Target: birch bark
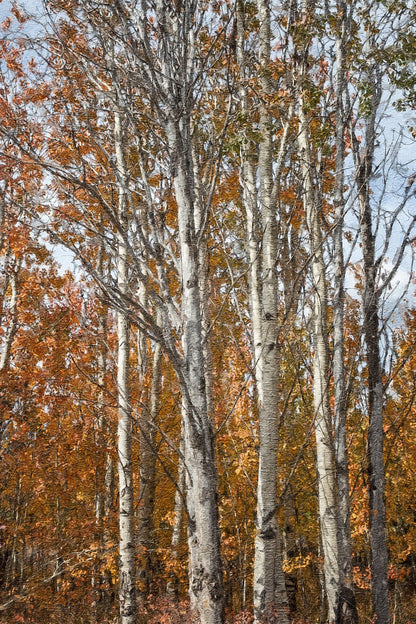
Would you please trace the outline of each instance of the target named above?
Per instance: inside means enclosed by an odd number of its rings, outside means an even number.
[[[337,534],[339,569],[339,587],[337,609],[337,624],[352,624],[358,622],[352,574],[352,560],[350,514],[349,473],[347,450],[346,425],[347,398],[346,393],[344,354],[344,316],[345,294],[344,290],[345,272],[343,245],[344,217],[346,207],[344,197],[345,135],[347,123],[345,118],[344,105],[346,86],[346,49],[348,30],[347,6],[345,2],[341,1],[338,8],[340,18],[336,44],[336,86],[335,138],[336,160],[334,199],[335,218],[334,239],[334,293],[333,310],[334,336],[333,359],[334,389],[334,441],[337,487]]]
[[[259,461],[257,495],[257,510],[254,571],[254,599],[255,617],[258,622],[266,613],[270,622],[289,623],[288,603],[282,565],[282,540],[276,516],[277,504],[277,464],[278,430],[279,368],[280,358],[278,344],[279,327],[278,322],[277,238],[276,219],[276,206],[273,200],[273,156],[272,121],[267,106],[267,99],[272,90],[270,79],[270,5],[268,0],[258,0],[259,32],[259,57],[262,98],[260,108],[260,131],[259,156],[260,204],[262,228],[262,295],[261,326],[262,392],[260,396],[259,445]]]
[[[274,146],[271,131],[271,118],[265,101],[271,92],[270,73],[270,6],[268,0],[259,0],[257,5],[259,20],[259,57],[262,100],[260,107],[260,140],[258,146],[258,164],[256,160],[257,149],[249,135],[250,131],[245,128],[240,151],[242,196],[246,215],[246,235],[249,266],[249,301],[252,330],[254,365],[259,422],[259,463],[258,474],[254,574],[254,613],[256,623],[267,617],[267,621],[287,623],[289,611],[282,565],[282,541],[276,517],[277,503],[278,387],[279,376],[278,321],[278,306],[276,204],[273,200],[274,180],[273,172]],[[237,57],[240,81],[240,99],[243,123],[247,124],[249,119],[249,106],[247,93],[245,61],[244,3],[237,2]],[[283,152],[286,139],[285,133],[279,149]],[[257,175],[260,181],[259,193],[256,184]],[[262,234],[261,245],[259,239],[260,230]]]
[[[202,624],[220,624],[223,620],[223,596],[219,525],[217,501],[217,482],[214,437],[208,411],[206,381],[207,377],[203,343],[201,300],[203,265],[207,258],[200,257],[202,231],[198,228],[199,216],[196,202],[191,129],[192,107],[191,85],[195,78],[193,74],[195,61],[194,30],[196,3],[187,0],[182,3],[180,15],[176,9],[168,13],[165,7],[159,6],[159,15],[172,34],[171,46],[162,46],[161,57],[163,72],[168,80],[167,87],[173,92],[166,97],[167,105],[165,128],[170,155],[174,189],[178,212],[178,226],[181,263],[180,272],[182,291],[182,337],[184,360],[181,375],[184,410],[184,438],[185,460],[188,482],[188,508],[194,513],[189,526],[190,572],[190,586],[191,602],[197,606]]]
[[[339,581],[337,535],[335,466],[328,384],[329,370],[328,319],[328,302],[325,265],[323,254],[323,247],[321,213],[322,208],[319,193],[315,188],[314,161],[310,143],[308,121],[305,111],[305,97],[301,86],[299,93],[299,143],[303,182],[303,190],[304,204],[309,234],[314,294],[313,313],[313,395],[317,461],[319,514],[324,562],[325,587],[328,606],[328,622],[335,622]],[[301,85],[304,77],[301,72]]]
[[[201,244],[204,232],[200,227],[194,177],[192,127],[195,111],[195,99],[203,74],[196,69],[202,60],[195,50],[195,39],[205,18],[197,0],[186,0],[180,3],[158,0],[154,3],[141,0],[139,11],[121,0],[114,5],[114,14],[117,20],[116,37],[127,52],[132,83],[140,86],[140,94],[149,105],[148,115],[154,114],[155,133],[163,147],[163,155],[157,162],[163,170],[168,164],[177,208],[177,228],[180,259],[177,263],[181,287],[180,294],[181,318],[174,331],[169,286],[164,293],[162,285],[155,307],[160,307],[164,323],[155,329],[158,339],[163,341],[175,367],[182,388],[184,408],[183,420],[185,465],[188,478],[188,507],[195,511],[189,530],[189,543],[191,567],[190,596],[198,609],[203,624],[221,624],[223,617],[223,600],[217,496],[217,484],[214,437],[208,412],[206,383],[208,378],[204,354],[202,318],[206,318],[201,299],[205,258]],[[151,195],[145,200],[149,206],[149,222],[152,229],[153,251],[158,263],[162,256],[163,236],[156,223],[159,217],[154,211]],[[137,106],[137,100],[131,101],[123,90],[122,96],[126,97],[125,110]],[[121,237],[119,242],[121,255],[127,241]],[[182,354],[177,347],[177,339],[182,341]],[[123,279],[118,289],[122,297]],[[140,118],[140,112],[133,111],[133,116]],[[120,171],[118,178],[127,180]],[[154,329],[155,319],[149,319]]]
[[[256,384],[257,402],[260,403],[260,398],[263,394],[262,385],[262,340],[261,321],[260,246],[259,241],[260,231],[258,203],[256,181],[256,146],[250,135],[248,127],[250,111],[247,88],[245,40],[245,27],[244,4],[243,0],[238,0],[236,17],[237,23],[237,59],[239,70],[239,96],[243,122],[244,126],[242,136],[240,151],[240,180],[246,223],[246,245],[248,258],[249,302],[250,316],[252,327],[252,345],[254,360],[254,373]]]
[[[189,481],[187,494],[192,500],[195,522],[189,529],[189,543],[192,563],[190,590],[193,603],[197,605],[203,624],[220,624],[222,620],[223,601],[219,527],[216,494],[217,486],[216,467],[213,434],[207,408],[200,302],[200,276],[198,268],[198,250],[194,219],[194,206],[192,194],[192,172],[189,167],[191,161],[189,127],[185,129],[185,137],[172,122],[166,130],[172,155],[176,160],[174,183],[178,212],[179,237],[181,252],[181,278],[183,291],[182,306],[184,358],[183,380],[184,404],[184,437],[185,459]]]
[[[143,566],[140,572],[145,594],[149,593],[150,585],[153,579],[153,568],[155,564],[155,550],[153,516],[154,512],[155,482],[156,468],[155,429],[160,407],[161,370],[162,348],[160,344],[155,343],[151,372],[151,389],[149,402],[145,398],[145,403],[140,420],[140,444],[139,487],[139,500],[137,530],[138,553],[142,556]]]
[[[332,421],[329,398],[329,382],[330,364],[328,334],[328,300],[323,242],[323,231],[320,159],[319,150],[314,150],[311,139],[308,95],[310,34],[308,32],[308,24],[315,12],[315,3],[307,0],[302,0],[301,7],[302,26],[296,38],[295,58],[297,59],[297,91],[299,106],[299,124],[298,139],[302,177],[303,201],[309,238],[313,292],[312,324],[313,328],[313,399],[316,448],[316,462],[318,482],[318,503],[321,541],[324,560],[323,568],[325,589],[328,611],[328,622],[335,623],[339,585],[339,568],[337,530],[337,509],[335,463]]]
[[[118,346],[117,365],[118,419],[118,466],[119,490],[119,580],[120,624],[135,624],[136,616],[135,591],[135,556],[133,514],[132,443],[132,427],[129,386],[129,358],[130,342],[128,313],[123,305],[117,311],[117,342]],[[119,229],[117,235],[117,286],[120,298],[125,298],[128,293],[128,253],[125,239],[128,221],[127,210],[127,174],[124,151],[124,133],[122,123],[122,113],[118,110],[114,111],[114,134],[118,187],[118,211]]]

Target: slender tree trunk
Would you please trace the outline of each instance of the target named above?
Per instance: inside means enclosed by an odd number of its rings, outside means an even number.
[[[97,443],[98,451],[101,455],[101,450],[105,443],[105,417],[103,413],[105,408],[104,389],[106,370],[106,347],[107,325],[106,320],[107,310],[101,310],[99,318],[99,341],[100,341],[97,358],[97,366],[98,370],[97,379],[98,392],[97,403]],[[95,499],[95,517],[98,525],[99,539],[102,539],[102,529],[101,525],[105,514],[104,505],[105,496],[104,473],[101,467],[101,456],[98,459],[98,464],[96,472],[97,489]]]
[[[383,388],[379,341],[379,326],[378,299],[375,280],[376,274],[374,259],[374,237],[372,233],[370,205],[368,199],[362,204],[361,223],[361,237],[364,261],[364,294],[363,298],[364,324],[364,336],[366,345],[368,374],[368,398],[369,420],[368,447],[369,498],[370,514],[371,564],[371,578],[373,605],[373,611],[377,619],[377,624],[388,624],[390,620],[387,572],[388,562],[386,527],[385,486],[383,447],[384,432],[383,427]]]
[[[243,128],[240,152],[240,180],[243,204],[245,212],[246,238],[246,244],[248,259],[249,305],[252,330],[252,345],[254,360],[253,365],[257,398],[262,396],[262,359],[260,277],[260,252],[259,237],[260,233],[256,181],[256,146],[250,137],[248,129],[249,119],[249,105],[247,91],[247,80],[245,66],[245,28],[244,5],[243,0],[238,0],[236,17],[237,27],[237,43],[236,50],[239,69],[239,96],[244,128]]]
[[[309,236],[313,290],[313,310],[312,314],[313,336],[313,398],[316,447],[316,462],[318,481],[318,502],[322,550],[324,558],[324,580],[328,611],[328,623],[335,623],[339,586],[339,570],[337,528],[337,503],[334,446],[329,395],[329,382],[330,364],[328,334],[328,301],[323,243],[323,231],[320,156],[313,148],[310,135],[311,129],[308,114],[308,96],[309,72],[308,61],[310,41],[311,37],[308,33],[308,25],[314,14],[315,3],[307,0],[302,0],[301,8],[302,26],[297,38],[295,56],[298,60],[297,83],[297,90],[299,105],[299,128],[298,139],[302,173],[303,199]]]
[[[240,176],[246,217],[246,232],[249,269],[249,300],[252,331],[254,370],[259,419],[259,458],[254,573],[254,610],[256,622],[267,616],[269,622],[276,621],[284,623],[288,621],[288,605],[282,565],[282,541],[276,517],[277,498],[278,387],[279,369],[276,262],[277,258],[277,240],[275,208],[272,204],[273,184],[273,146],[270,129],[270,116],[264,104],[261,108],[261,140],[259,146],[260,195],[258,196],[256,185],[256,151],[248,132],[244,134],[240,152],[241,158]],[[260,45],[259,52],[262,88],[266,95],[271,91],[268,76],[270,57],[270,9],[267,1],[259,0]],[[248,123],[249,107],[246,88],[244,39],[244,4],[240,1],[237,5],[237,58],[240,76],[240,100],[244,123]],[[259,218],[261,213],[263,234],[261,254],[258,238],[260,229]],[[262,272],[263,284],[259,283]]]
[[[325,266],[323,251],[321,212],[322,208],[319,193],[315,188],[314,161],[309,136],[308,120],[304,111],[304,98],[301,87],[299,98],[299,118],[300,122],[299,141],[303,181],[304,204],[309,233],[314,293],[313,324],[313,385],[318,482],[318,491],[319,513],[324,564],[325,586],[328,605],[328,622],[335,622],[339,581],[337,535],[335,465],[328,383],[329,377],[328,312],[328,303]]]
[[[211,421],[208,412],[206,383],[207,379],[203,342],[201,300],[203,263],[208,260],[200,255],[200,246],[204,233],[198,226],[200,221],[195,190],[191,121],[193,112],[194,66],[196,55],[194,39],[194,22],[197,5],[189,0],[185,0],[180,7],[170,7],[168,11],[164,5],[158,5],[160,24],[171,33],[168,41],[161,46],[161,65],[164,78],[163,96],[167,104],[167,112],[163,123],[169,148],[174,190],[178,211],[178,221],[180,256],[180,273],[182,292],[182,324],[183,366],[179,372],[183,395],[183,433],[185,462],[187,474],[187,502],[190,519],[188,528],[190,557],[190,594],[192,604],[197,606],[202,624],[221,624],[223,620],[223,590],[219,524],[217,498],[217,480],[214,438]]]
[[[10,289],[10,298],[8,314],[8,322],[3,341],[0,359],[0,372],[8,368],[10,361],[11,350],[14,337],[18,327],[18,316],[17,312],[18,300],[18,288],[17,290],[18,276],[21,262],[16,260],[15,264],[8,277]]]
[[[107,434],[108,436],[105,407],[105,381],[107,366],[106,362],[107,356],[107,307],[101,304],[99,312],[98,333],[97,374],[97,384],[98,388],[96,425],[97,429],[96,439],[97,453],[97,462],[95,472],[96,485],[95,506],[95,514],[97,535],[96,540],[99,545],[99,557],[93,569],[92,585],[94,589],[94,600],[93,604],[95,621],[99,621],[100,615],[99,603],[105,609],[107,601],[106,588],[106,574],[101,568],[106,549],[105,529],[104,525],[107,517],[107,512],[105,503],[106,495],[106,486],[105,479],[106,465],[108,461],[109,451],[104,449],[108,447]],[[97,271],[100,277],[103,278],[103,265],[104,243],[100,248]]]
[[[268,111],[266,99],[271,93],[270,75],[270,7],[269,0],[258,0],[260,81],[263,95],[260,111],[260,132],[259,153],[260,203],[262,230],[262,320],[261,324],[262,362],[262,389],[259,427],[259,465],[257,491],[257,510],[254,573],[254,600],[255,618],[258,622],[265,614],[270,622],[289,623],[288,604],[284,577],[282,567],[282,540],[276,516],[277,504],[277,468],[279,384],[278,311],[277,244],[276,207],[273,203],[273,153],[274,149],[271,131],[271,117]]]
[[[353,140],[360,211],[360,225],[364,272],[363,289],[363,325],[368,373],[368,400],[369,426],[367,452],[368,456],[370,531],[371,553],[371,577],[373,612],[378,624],[386,624],[390,621],[388,585],[387,575],[388,559],[386,528],[385,485],[383,450],[383,391],[379,325],[379,304],[376,280],[377,268],[375,257],[375,237],[373,232],[372,215],[370,200],[370,179],[372,174],[375,136],[375,125],[376,113],[381,94],[380,85],[373,81],[372,115],[367,121],[366,134],[366,153],[360,159],[358,142],[354,135]]]
[[[171,547],[172,557],[174,561],[174,565],[178,562],[179,554],[179,549],[181,541],[184,523],[184,502],[186,494],[186,481],[185,468],[183,459],[184,447],[181,436],[179,461],[178,466],[177,487],[176,487],[174,503],[174,521],[172,530]],[[167,594],[172,597],[177,597],[178,591],[178,578],[175,570],[173,570],[167,584]]]
[[[203,349],[205,376],[205,385],[208,417],[214,426],[214,408],[213,385],[212,355],[210,329],[210,311],[209,307],[210,289],[207,234],[205,230],[209,215],[209,209],[205,197],[206,191],[202,177],[197,153],[193,145],[193,174],[195,193],[195,230],[199,232],[198,259],[198,266],[200,274],[200,280],[201,320],[203,343]]]
[[[114,473],[113,460],[111,456],[109,434],[109,427],[106,419],[105,398],[105,380],[107,369],[107,307],[100,303],[102,307],[99,313],[99,342],[97,360],[98,371],[97,376],[98,393],[97,402],[97,448],[99,456],[97,460],[96,476],[95,516],[97,528],[97,540],[100,557],[93,571],[92,583],[95,593],[93,606],[95,610],[95,621],[99,620],[109,607],[112,598],[111,593],[112,580],[110,568],[104,563],[104,557],[108,550],[108,545],[110,541],[108,519],[113,507],[114,489]],[[98,274],[104,279],[102,261],[104,250],[104,245],[102,245],[98,265]]]
[[[125,309],[123,298],[128,294],[128,253],[124,237],[127,231],[127,201],[126,186],[127,174],[124,156],[124,137],[121,114],[117,109],[114,113],[114,133],[116,156],[119,198],[119,205],[118,216],[119,221],[117,267],[117,285],[121,301],[117,313],[117,339],[118,343],[117,374],[118,409],[119,414],[118,429],[118,465],[119,489],[119,579],[120,624],[135,624],[136,616],[135,589],[135,552],[133,518],[132,442],[132,426],[129,389],[129,354],[130,346],[128,314]]]
[[[155,343],[152,366],[150,405],[144,407],[140,421],[140,463],[139,470],[140,478],[137,535],[138,551],[144,561],[143,567],[141,571],[144,590],[146,594],[150,588],[155,564],[155,551],[153,517],[154,512],[155,480],[156,470],[155,427],[160,408],[161,369],[162,349],[161,344]]]
[[[347,36],[347,4],[342,0],[339,4],[340,19],[336,53],[337,72],[336,77],[336,126],[335,131],[336,163],[334,196],[335,214],[334,243],[334,301],[333,305],[334,327],[333,367],[334,381],[334,442],[337,484],[337,532],[339,571],[339,588],[336,620],[338,624],[354,624],[358,622],[352,574],[352,560],[350,514],[349,474],[346,433],[346,417],[347,403],[345,377],[344,348],[344,310],[345,296],[344,289],[345,271],[343,251],[343,231],[345,207],[344,192],[345,142],[346,121],[344,115],[344,105],[346,72],[345,67],[345,55]]]
[[[371,184],[376,138],[376,121],[382,93],[382,73],[373,59],[374,43],[370,37],[365,44],[367,67],[366,78],[370,93],[368,105],[369,113],[365,120],[364,133],[364,143],[359,141],[351,124],[351,133],[357,190],[360,209],[360,223],[361,245],[363,256],[363,330],[366,350],[368,385],[368,403],[369,425],[367,451],[369,494],[370,535],[371,555],[371,579],[373,614],[378,624],[388,624],[390,620],[387,570],[388,566],[388,556],[386,526],[385,481],[383,450],[384,433],[383,428],[383,387],[380,345],[379,293],[377,287],[377,273],[379,262],[375,257],[375,239],[371,201]]]

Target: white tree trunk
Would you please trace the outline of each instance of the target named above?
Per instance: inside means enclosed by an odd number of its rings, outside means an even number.
[[[259,422],[259,463],[258,474],[254,574],[254,609],[255,621],[259,622],[266,616],[270,622],[288,623],[288,604],[282,565],[282,542],[276,517],[277,503],[278,388],[279,374],[278,325],[278,288],[276,271],[277,253],[276,210],[273,201],[273,142],[271,132],[271,119],[265,104],[260,105],[260,131],[258,173],[260,180],[260,194],[256,187],[257,168],[255,160],[256,148],[249,136],[250,132],[244,133],[240,150],[241,162],[241,184],[246,217],[246,234],[249,268],[249,301],[252,330],[254,365]],[[270,9],[268,0],[258,0],[259,30],[259,56],[261,71],[260,77],[263,93],[269,95],[271,88],[268,77],[268,64],[270,60]],[[237,8],[237,59],[240,69],[240,100],[244,123],[248,123],[249,108],[246,88],[244,39],[244,4],[239,2]],[[262,232],[261,251],[258,239],[260,228]]]
[[[130,347],[128,314],[125,307],[121,305],[117,312],[117,342],[118,346],[117,373],[118,411],[119,415],[118,426],[118,461],[119,495],[119,578],[120,624],[135,624],[136,616],[135,593],[135,556],[133,514],[132,445],[132,426],[129,389],[129,353]],[[118,211],[119,227],[117,235],[118,246],[117,255],[117,287],[121,301],[128,294],[128,254],[125,239],[127,228],[127,199],[126,186],[127,174],[124,156],[124,135],[121,114],[117,109],[114,113],[114,131],[119,197],[119,207]]]
[[[181,251],[181,274],[183,294],[182,305],[184,360],[183,376],[184,410],[184,437],[185,459],[188,480],[189,509],[193,508],[195,524],[189,528],[189,542],[191,561],[191,575],[190,590],[192,601],[198,607],[202,624],[221,624],[223,617],[223,599],[218,512],[216,499],[217,481],[213,434],[207,409],[205,368],[203,348],[200,303],[200,276],[198,264],[199,257],[196,239],[194,207],[192,193],[192,172],[189,167],[192,163],[190,145],[189,126],[182,135],[176,125],[168,127],[168,138],[172,156],[175,160],[174,186],[178,209],[179,238]]]
[[[8,312],[7,317],[8,323],[3,340],[2,349],[0,360],[0,372],[8,368],[10,361],[11,349],[14,337],[16,333],[18,325],[17,323],[18,317],[17,313],[18,299],[18,290],[17,285],[18,275],[20,268],[20,261],[16,259],[15,265],[12,269],[8,278],[10,289],[10,300],[8,306]]]
[[[303,182],[304,203],[309,233],[314,294],[313,323],[313,344],[314,348],[313,365],[313,401],[314,407],[317,462],[319,513],[324,564],[325,587],[328,604],[328,621],[331,623],[335,621],[339,582],[337,533],[335,465],[328,383],[329,377],[329,369],[328,320],[327,321],[328,305],[325,268],[323,252],[321,213],[321,204],[319,194],[315,188],[313,157],[309,137],[308,121],[304,112],[304,101],[301,93],[299,97],[299,114],[300,126],[298,139],[299,143]]]
[[[337,66],[335,95],[336,99],[335,128],[336,165],[335,176],[334,203],[335,216],[334,241],[334,291],[333,312],[334,336],[333,359],[334,389],[334,444],[337,486],[337,527],[339,570],[339,586],[337,610],[337,624],[353,624],[358,621],[352,573],[352,557],[350,515],[349,471],[347,451],[346,420],[347,404],[344,355],[344,315],[345,295],[344,290],[345,272],[343,248],[343,242],[345,203],[344,196],[345,137],[346,125],[344,106],[346,86],[346,62],[345,57],[348,31],[346,2],[340,2],[339,25],[336,48],[336,62]]]
[[[279,329],[278,320],[277,240],[276,207],[273,201],[273,153],[274,149],[271,130],[271,118],[264,99],[272,92],[269,78],[270,48],[270,7],[269,0],[258,0],[260,78],[263,95],[260,111],[260,131],[259,154],[260,202],[262,233],[262,296],[261,327],[262,393],[260,397],[259,424],[259,466],[257,490],[257,510],[254,573],[254,598],[255,620],[260,621],[265,614],[269,622],[289,623],[287,595],[282,567],[282,541],[276,516],[277,502],[278,401],[279,397],[279,368],[280,360],[278,342]]]
[[[198,608],[202,624],[221,624],[223,620],[223,593],[217,494],[217,481],[214,437],[208,411],[207,398],[210,394],[206,387],[207,376],[203,342],[202,317],[208,317],[206,310],[202,315],[203,265],[207,260],[200,251],[203,233],[200,229],[201,217],[195,189],[194,172],[194,159],[191,134],[193,104],[190,95],[193,89],[195,56],[194,27],[197,5],[189,0],[185,0],[179,8],[158,4],[158,15],[161,24],[170,31],[170,38],[161,45],[160,54],[161,65],[164,78],[163,95],[166,103],[166,116],[163,124],[168,143],[175,196],[177,205],[180,254],[180,262],[183,365],[179,373],[183,395],[183,430],[184,450],[187,479],[187,502],[189,517],[188,539],[190,554],[190,602]]]
[[[256,146],[249,135],[248,128],[243,128],[240,151],[240,180],[243,204],[245,212],[246,244],[248,259],[248,271],[249,291],[248,295],[252,332],[253,366],[258,404],[263,394],[262,387],[262,340],[261,317],[260,252],[259,237],[260,233],[258,201],[256,183]],[[239,94],[241,110],[244,124],[249,124],[249,106],[247,92],[245,65],[245,51],[244,4],[243,0],[237,0],[237,44],[236,51],[240,77]]]

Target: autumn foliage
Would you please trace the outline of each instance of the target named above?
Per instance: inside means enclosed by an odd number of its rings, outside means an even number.
[[[117,315],[121,309],[128,319],[130,334],[128,377],[132,427],[137,618],[139,624],[197,624],[199,616],[189,603],[188,478],[183,467],[183,382],[180,375],[186,344],[183,335],[181,264],[177,199],[173,185],[172,153],[161,119],[169,107],[154,98],[146,80],[163,81],[163,68],[157,65],[158,21],[150,14],[146,47],[140,48],[125,10],[100,9],[92,2],[61,2],[45,2],[43,27],[14,5],[0,24],[4,36],[0,44],[0,433],[0,624],[113,624],[118,621],[119,551],[117,468],[118,381],[117,374]],[[201,318],[209,416],[215,448],[226,624],[253,624],[253,574],[256,525],[256,487],[259,464],[259,421],[253,336],[243,162],[258,162],[261,106],[268,107],[275,160],[285,127],[288,138],[274,198],[277,253],[274,263],[279,296],[275,347],[279,358],[278,404],[277,505],[288,604],[292,624],[325,622],[323,558],[318,515],[318,486],[313,395],[314,368],[312,259],[303,195],[302,156],[298,147],[299,114],[294,86],[301,44],[310,37],[308,80],[301,81],[320,202],[328,303],[326,332],[331,359],[334,353],[333,322],[336,155],[333,39],[339,15],[334,4],[326,17],[319,9],[312,25],[283,3],[271,60],[266,70],[271,92],[264,95],[256,57],[259,24],[255,2],[245,2],[244,35],[240,41],[232,2],[198,2],[212,17],[214,28],[201,18],[196,34],[197,52],[192,115],[192,171],[198,226],[198,260],[201,271]],[[383,406],[390,605],[396,624],[416,621],[416,508],[414,494],[416,443],[416,309],[410,268],[414,231],[409,226],[414,208],[413,179],[395,179],[406,217],[389,204],[381,210],[389,178],[388,162],[380,163],[371,192],[379,228],[377,243],[384,254],[378,269],[384,402]],[[363,341],[363,269],[359,243],[352,142],[369,115],[365,60],[356,56],[359,34],[348,43],[350,118],[345,124],[346,195],[344,356],[347,388],[346,415],[353,582],[360,622],[372,622],[368,490],[368,372]],[[397,268],[410,277],[407,298],[399,298],[385,276],[399,257],[400,234],[407,232]],[[128,252],[128,295],[122,293],[116,279],[121,240]],[[122,114],[126,187],[116,157],[115,118]],[[252,237],[261,256],[263,237],[260,202]],[[335,399],[332,359],[327,384],[332,415]],[[372,33],[364,4],[353,18]],[[238,63],[238,44],[246,51],[244,73]],[[125,191],[127,214],[120,217],[119,200]],[[241,107],[241,93],[247,93],[246,110]],[[387,234],[397,241],[383,246]]]

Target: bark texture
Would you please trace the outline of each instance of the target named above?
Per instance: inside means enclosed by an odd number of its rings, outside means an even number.
[[[117,310],[117,342],[118,346],[117,365],[118,419],[118,461],[119,495],[119,580],[120,624],[135,624],[136,616],[135,587],[135,555],[134,532],[133,482],[132,475],[132,427],[129,386],[129,357],[130,343],[128,313],[124,306]],[[128,293],[128,254],[125,238],[127,230],[127,173],[124,154],[124,134],[122,124],[122,117],[120,111],[116,110],[114,114],[114,135],[117,169],[119,199],[118,217],[120,228],[118,233],[117,268],[117,285],[120,298],[125,298]]]
[[[360,209],[360,226],[364,273],[363,286],[363,326],[368,373],[368,403],[369,425],[367,453],[369,489],[370,532],[371,552],[371,579],[373,612],[378,624],[386,624],[390,623],[388,584],[387,574],[388,558],[386,526],[385,481],[383,450],[384,433],[383,428],[383,392],[382,369],[380,352],[379,307],[379,299],[377,287],[377,276],[378,264],[375,257],[375,236],[373,231],[372,214],[370,199],[370,184],[373,171],[373,161],[375,145],[375,125],[377,109],[381,96],[380,82],[373,79],[373,93],[371,105],[371,113],[366,126],[366,148],[364,156],[360,157],[357,139],[354,138],[354,151],[356,167],[356,176]]]
[[[240,151],[241,161],[240,175],[246,220],[246,240],[249,265],[249,300],[252,331],[253,353],[259,423],[259,462],[257,488],[257,499],[253,597],[255,621],[279,622],[285,624],[288,620],[289,609],[282,565],[282,540],[276,516],[277,504],[278,390],[279,375],[278,322],[278,308],[276,204],[273,200],[273,182],[274,148],[271,130],[271,118],[265,103],[260,106],[260,126],[261,136],[258,147],[258,162],[256,163],[257,148],[249,136],[249,128],[243,137]],[[260,80],[264,97],[270,94],[271,88],[269,77],[270,47],[270,7],[268,1],[258,0]],[[240,104],[243,115],[248,115],[249,106],[248,102],[245,70],[244,27],[244,3],[237,2],[237,55],[240,77]],[[256,184],[257,175],[260,181],[259,193]],[[261,243],[258,237],[262,230]],[[281,146],[283,150],[284,138]]]
[[[184,136],[173,124],[167,129],[172,156],[176,160],[174,184],[178,210],[178,214],[183,296],[182,301],[182,312],[184,321],[183,340],[185,362],[183,371],[184,413],[184,437],[185,459],[188,481],[188,496],[191,500],[190,509],[194,510],[189,529],[189,543],[191,562],[190,590],[192,603],[198,606],[202,624],[219,624],[223,618],[222,570],[220,556],[220,540],[216,492],[217,488],[216,466],[213,435],[207,407],[205,380],[205,365],[203,349],[200,303],[200,276],[198,268],[198,248],[196,239],[194,206],[192,192],[192,173],[189,167],[191,163],[189,147],[190,135]]]
[[[335,466],[328,384],[329,376],[328,311],[328,302],[325,264],[323,254],[323,247],[321,213],[322,207],[317,183],[315,178],[314,161],[309,138],[308,121],[304,111],[305,102],[301,87],[299,99],[299,117],[300,121],[299,142],[303,181],[304,203],[309,235],[314,295],[313,320],[313,403],[314,407],[318,484],[318,492],[319,514],[324,564],[325,587],[328,606],[328,622],[335,622],[339,581],[337,535]]]
[[[180,10],[168,12],[160,6],[160,18],[171,32],[170,45],[162,46],[161,57],[163,72],[167,79],[165,95],[168,101],[165,129],[170,155],[174,189],[177,206],[180,254],[180,274],[182,290],[182,326],[183,366],[180,372],[183,396],[183,426],[185,463],[187,475],[187,497],[189,516],[188,540],[190,555],[190,593],[192,605],[198,608],[202,624],[221,624],[223,620],[223,593],[217,494],[217,478],[214,439],[211,422],[208,411],[206,382],[208,377],[203,342],[202,318],[203,264],[206,260],[200,252],[203,232],[199,226],[206,219],[201,219],[195,188],[192,136],[192,90],[195,53],[193,34],[196,6],[194,2],[186,0]]]
[[[335,217],[334,240],[334,291],[333,312],[334,336],[333,359],[334,389],[334,441],[337,487],[337,535],[339,566],[339,587],[336,614],[337,624],[353,624],[358,621],[352,573],[352,559],[350,513],[349,472],[347,451],[346,418],[347,409],[346,374],[344,359],[344,319],[345,293],[344,289],[345,273],[343,245],[344,219],[346,207],[344,197],[345,135],[347,123],[345,118],[344,105],[346,86],[346,62],[345,57],[348,32],[347,4],[342,1],[339,5],[339,21],[336,46],[336,90],[335,137],[336,161],[334,199]]]
[[[254,569],[254,602],[255,618],[258,622],[265,615],[269,622],[289,623],[289,610],[282,564],[282,540],[276,516],[277,504],[277,465],[278,431],[279,367],[280,362],[279,347],[277,256],[276,206],[273,200],[273,183],[274,149],[271,131],[272,123],[266,104],[263,100],[260,110],[260,135],[259,152],[260,204],[262,231],[262,280],[261,343],[262,377],[259,414],[259,461],[257,495],[257,510]],[[260,77],[264,100],[271,93],[270,74],[270,5],[268,0],[258,0]]]
[[[137,527],[137,539],[138,553],[143,563],[140,571],[141,591],[146,594],[150,592],[150,586],[153,579],[154,566],[156,566],[153,516],[154,512],[155,498],[156,454],[157,454],[155,434],[157,420],[160,408],[161,372],[162,346],[157,343],[154,347],[151,375],[151,382],[150,397],[145,397],[144,405],[140,420],[140,448],[139,485],[138,489],[139,499]]]

